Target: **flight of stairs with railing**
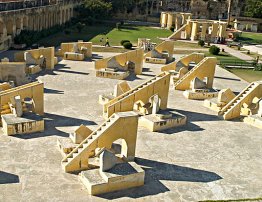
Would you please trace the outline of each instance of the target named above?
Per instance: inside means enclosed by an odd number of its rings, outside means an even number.
[[[199,69],[202,68],[205,63],[206,63],[211,59],[207,57],[205,58],[199,62],[196,66],[189,71],[177,81],[174,80],[174,85],[175,89],[179,88],[179,84],[180,85],[187,80],[187,82],[189,82],[194,79],[194,77],[198,76],[194,73]]]
[[[170,39],[180,39],[180,37],[176,38],[175,36],[179,33],[185,30],[188,25],[189,24],[186,24],[184,25],[173,33],[173,34],[168,37]]]
[[[115,98],[104,105],[104,113],[107,113],[107,107],[115,103],[123,100],[126,99],[131,96],[135,94],[143,89],[148,86],[151,85],[160,79],[170,74],[166,72],[164,72],[147,81],[130,90],[123,94]],[[130,110],[132,110],[131,108]]]
[[[237,118],[241,115],[241,108],[244,103],[249,104],[251,103],[254,97],[262,97],[262,81],[257,81],[259,82],[255,82],[251,83],[241,92],[232,100],[223,108],[221,110],[219,113],[219,115],[223,117],[226,120]]]
[[[83,141],[70,153],[62,160],[62,166],[66,172],[70,172],[71,171],[87,169],[88,167],[88,158],[94,155],[95,150],[97,146],[97,142],[99,139],[105,132],[107,130],[111,127],[118,121],[119,117],[117,114],[114,114],[94,131]],[[86,161],[86,162],[81,161],[81,160],[84,154]]]
[[[123,112],[115,113],[110,117],[101,125],[95,130],[65,157],[62,161],[62,167],[65,172],[72,172],[84,170],[89,169],[94,166],[89,163],[90,158],[95,158],[96,152],[98,152],[97,149],[105,148],[110,149],[114,141],[118,139],[123,139],[128,138],[130,141],[137,133],[138,115],[132,111],[127,112]],[[124,158],[128,160],[134,158],[129,154],[125,154]],[[129,146],[129,151],[133,150]]]

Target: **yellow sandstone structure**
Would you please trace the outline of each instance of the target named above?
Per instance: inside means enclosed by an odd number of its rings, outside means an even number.
[[[217,59],[214,57],[206,57],[193,68],[188,72],[181,78],[178,81],[174,80],[174,86],[176,90],[186,90],[190,89],[190,83],[193,79],[197,77],[202,80],[206,79],[207,88],[212,88],[213,84],[215,69],[217,63]]]
[[[164,64],[165,64],[173,61],[174,47],[174,42],[172,41],[164,41],[158,45],[152,50],[150,52],[146,53],[144,57],[146,63]]]
[[[170,29],[172,26],[176,30],[180,29],[181,27],[182,26],[187,23],[187,20],[192,18],[192,14],[190,13],[172,12],[161,12],[160,22],[161,26],[161,28],[165,28]]]
[[[27,69],[28,73],[35,73],[39,71],[39,69],[47,69],[52,70],[57,63],[57,59],[55,56],[55,52],[54,47],[50,47],[46,48],[43,48],[28,50],[20,52],[15,53],[14,58],[15,61],[20,62],[25,62],[27,66]]]
[[[42,131],[44,130],[44,121],[39,115],[44,115],[44,102],[43,98],[44,94],[44,87],[43,83],[39,82],[35,82],[27,84],[21,86],[5,90],[0,92],[1,115],[2,119],[2,123],[4,134],[9,135],[21,134]]]
[[[6,50],[12,46],[14,41],[14,37],[20,34],[22,30],[39,31],[53,27],[57,25],[61,25],[69,21],[74,15],[74,8],[81,4],[81,2],[77,0],[57,1],[57,0],[51,1],[38,1],[32,2],[36,5],[32,7],[30,1],[1,1],[1,8],[3,9],[0,13],[0,50]]]
[[[113,114],[117,112],[133,111],[134,108],[137,108],[137,110],[140,110],[140,108],[146,108],[148,107],[148,103],[150,103],[150,98],[154,95],[158,95],[160,100],[160,104],[159,108],[163,110],[167,108],[168,95],[169,91],[170,75],[169,73],[164,72],[147,81],[128,91],[106,103],[103,106],[103,116],[106,118],[110,117]],[[150,108],[152,108],[153,107],[149,104]],[[150,111],[150,109],[146,110]]]
[[[206,57],[178,80],[177,81],[175,77],[174,79],[174,86],[176,90],[182,90],[186,91],[183,94],[186,98],[191,99],[201,100],[209,98],[217,97],[218,96],[218,92],[211,87],[213,87],[213,83],[215,71],[215,68],[217,63],[217,59],[214,57]]]
[[[228,36],[226,31],[227,25],[227,23],[222,21],[205,20],[199,19],[189,19],[186,24],[184,24],[181,28],[176,31],[170,36],[168,38],[173,40],[184,39],[193,41],[198,40],[202,40],[210,42],[223,42]]]
[[[29,82],[29,80],[26,75],[26,64],[23,62],[11,62],[7,61],[5,62],[0,62],[0,80],[4,82],[12,82],[17,86],[22,85]]]
[[[143,57],[144,53],[143,49],[139,49],[137,50],[129,51],[125,53],[119,54],[115,56],[99,60],[95,62],[96,76],[99,77],[115,79],[120,79],[120,80],[124,79],[132,73],[138,75],[142,73],[143,61]]]
[[[100,95],[99,98],[99,102],[101,105],[105,105],[104,104],[109,102],[111,100],[117,97],[130,90],[131,90],[131,88],[127,82],[128,81],[123,81],[119,83],[115,86],[114,91],[114,92],[108,95]]]
[[[147,128],[148,130],[153,132],[158,131],[162,131],[167,129],[181,126],[186,124],[187,120],[187,117],[177,112],[165,110],[160,110],[160,100],[158,96],[159,95],[155,95],[151,97],[151,101],[150,101],[152,108],[151,114],[145,115],[140,117],[139,122],[139,126],[141,126]]]
[[[204,106],[205,106],[217,112],[218,112],[232,100],[237,96],[231,91],[232,90],[228,88],[226,89],[221,89],[223,90],[219,91],[218,96],[217,98],[206,99],[204,102]]]
[[[57,56],[62,57],[67,60],[75,60],[80,61],[88,58],[92,58],[92,42],[88,42],[78,41],[79,42],[62,43],[56,54]]]
[[[173,75],[173,79],[176,80],[180,79],[183,76],[189,71],[192,65],[197,64],[205,58],[203,57],[205,57],[203,53],[192,53],[190,54],[185,56],[169,64],[162,67],[161,70],[162,71],[167,71]]]
[[[82,171],[80,175],[80,179],[88,190],[88,194],[95,195],[133,187],[142,186],[144,183],[145,172],[134,162],[128,162],[134,160],[135,155],[137,134],[138,122],[138,115],[134,112],[125,112],[115,113],[100,126],[96,130],[92,131],[85,126],[81,125],[72,137],[70,136],[75,145],[69,154],[68,152],[62,161],[62,166],[65,172],[69,172]],[[121,153],[118,153],[114,148],[114,143],[118,140],[122,140]],[[63,147],[59,144],[62,151],[68,151]]]
[[[237,118],[244,116],[244,121],[261,128],[262,126],[261,109],[262,87],[262,81],[256,81],[258,82],[253,82],[251,83],[233,99],[225,106],[220,110],[219,115],[223,117],[226,120]]]

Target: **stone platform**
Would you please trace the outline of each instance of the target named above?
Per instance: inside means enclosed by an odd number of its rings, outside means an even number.
[[[87,189],[89,194],[92,195],[97,195],[110,192],[126,189],[134,187],[143,186],[144,184],[145,171],[138,165],[134,162],[129,162],[127,163],[122,163],[118,164],[108,171],[103,172],[98,169],[95,169],[86,171],[82,171],[80,175],[80,179],[83,183]]]
[[[244,122],[258,128],[262,129],[262,117],[260,117],[257,115],[252,115],[245,117],[243,120]]]
[[[219,104],[217,100],[217,98],[210,98],[212,99],[208,99],[204,100],[204,106],[214,111],[218,112],[226,105]]]
[[[192,90],[188,90],[184,91],[183,95],[188,99],[199,100],[201,100],[213,98],[218,96],[218,91],[217,91],[213,89],[207,89],[207,91],[201,91],[203,90],[197,91],[199,90],[194,91]]]
[[[168,61],[164,58],[156,58],[146,57],[145,61],[146,63],[161,64],[166,64],[167,62]]]
[[[38,115],[31,113],[26,113],[28,114],[24,114],[23,117],[17,117],[13,114],[10,114],[2,115],[2,125],[4,134],[7,135],[25,134],[29,133],[40,132],[44,131],[44,122],[43,118]]]
[[[186,124],[187,120],[187,117],[177,112],[170,112],[164,111],[164,112],[157,114],[153,114],[147,115],[140,117],[139,122],[139,126],[141,126],[147,128],[148,130],[153,132],[158,131],[166,130],[166,129],[178,127]]]
[[[116,71],[118,72],[111,71],[101,70],[97,70],[96,73],[96,77],[108,78],[113,79],[123,80],[127,77],[128,77],[130,73],[127,71]]]

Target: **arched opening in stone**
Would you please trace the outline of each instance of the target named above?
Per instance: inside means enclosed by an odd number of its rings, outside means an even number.
[[[122,157],[127,158],[128,156],[128,145],[125,139],[122,139],[120,138],[112,142],[111,149],[110,149],[114,154],[115,152],[115,155],[122,158]]]
[[[7,21],[6,26],[8,36],[9,35],[14,35],[14,31],[13,27],[14,29],[14,24],[12,20],[8,20],[10,21]]]
[[[25,15],[25,17],[23,17],[22,21],[23,19],[23,29],[28,29],[28,19]]]

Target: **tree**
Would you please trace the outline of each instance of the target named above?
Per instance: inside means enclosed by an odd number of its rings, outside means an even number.
[[[246,5],[244,15],[248,17],[261,18],[262,18],[262,1],[260,0],[246,0]]]
[[[94,19],[105,19],[110,16],[112,8],[112,3],[110,2],[106,2],[102,0],[85,0],[83,4],[78,7],[77,10],[79,14],[79,18],[84,20],[85,19],[90,18],[90,17]]]
[[[85,25],[86,24],[82,24],[81,22],[79,22],[76,24],[76,28],[80,34],[83,29]]]

